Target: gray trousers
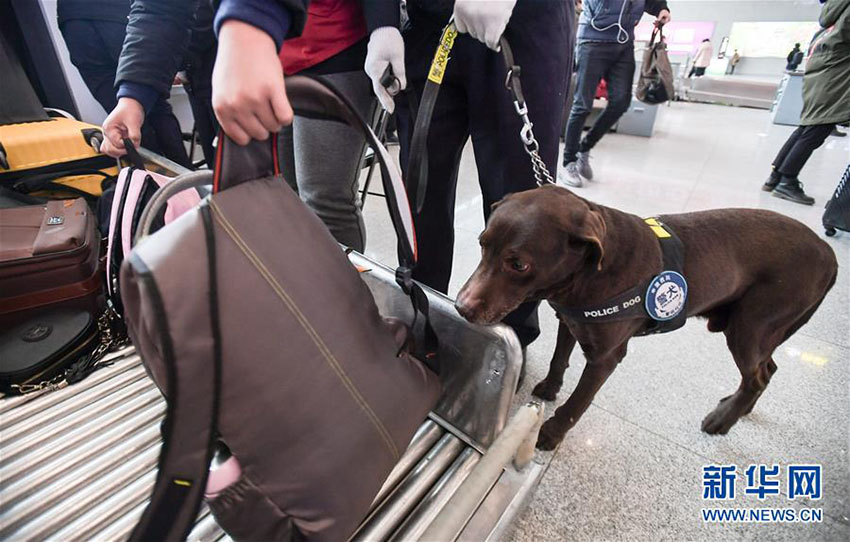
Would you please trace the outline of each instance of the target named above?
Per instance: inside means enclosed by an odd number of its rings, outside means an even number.
[[[281,168],[285,179],[299,194],[302,200],[312,209],[328,228],[337,241],[360,252],[364,250],[366,238],[364,222],[358,204],[358,192],[361,160],[365,147],[365,140],[356,129],[340,122],[312,119],[296,116],[292,126],[284,129],[279,139],[282,161]],[[366,120],[371,121],[377,101],[374,97],[369,77],[361,70],[322,76],[342,92]]]

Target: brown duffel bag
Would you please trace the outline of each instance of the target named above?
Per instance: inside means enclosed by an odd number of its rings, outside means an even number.
[[[240,149],[222,135],[219,145],[213,195],[173,222],[140,241],[121,268],[121,290],[129,332],[149,372],[167,398],[167,412],[157,482],[150,502],[130,540],[184,540],[195,521],[215,441],[222,441],[238,461],[242,476],[208,503],[218,522],[235,540],[345,540],[365,516],[375,495],[414,433],[437,400],[441,389],[436,374],[402,349],[404,330],[382,318],[369,290],[326,228],[280,177],[275,138]],[[409,281],[409,271],[415,260],[415,237],[400,175],[369,127],[335,91],[311,78],[287,77],[287,91],[297,114],[343,119],[363,132],[377,150],[392,218],[399,236],[402,267],[397,275],[415,303],[421,290]],[[176,179],[153,197],[141,220],[140,235],[145,235],[156,212],[171,193],[211,180],[201,172]]]
[[[667,46],[663,36],[662,25],[658,25],[653,31],[649,42],[644,52],[635,95],[638,100],[651,105],[657,105],[675,99],[674,77],[667,50]]]

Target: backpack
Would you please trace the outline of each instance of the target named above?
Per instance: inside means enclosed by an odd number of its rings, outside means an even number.
[[[119,272],[122,262],[129,256],[143,210],[155,192],[172,181],[171,177],[145,170],[144,161],[129,139],[125,139],[124,144],[131,166],[123,168],[120,172],[114,189],[105,194],[107,203],[97,212],[101,215],[108,213],[108,221],[100,227],[107,230],[106,273],[107,277],[107,291],[118,312],[122,314],[122,306],[120,297]],[[197,205],[201,201],[197,190],[191,189],[180,192],[171,197],[154,219],[153,229],[158,229]]]
[[[199,171],[180,176],[155,194],[140,220],[137,245],[122,265],[120,283],[129,333],[152,377],[168,399],[158,476],[151,500],[132,536],[133,541],[185,539],[193,525],[207,482],[213,447],[221,441],[238,461],[234,483],[210,491],[209,507],[221,527],[237,540],[346,540],[366,515],[380,487],[441,393],[438,376],[405,350],[407,326],[382,318],[368,287],[323,224],[281,178],[276,138],[239,147],[221,134],[217,151],[215,174]],[[361,131],[375,150],[381,169],[390,215],[399,238],[400,267],[395,275],[421,316],[428,314],[424,291],[409,279],[416,257],[412,217],[399,172],[369,126],[336,90],[315,78],[288,76],[286,93],[298,114],[343,120]],[[213,195],[148,237],[153,215],[159,214],[171,194],[212,181]]]
[[[645,51],[635,95],[639,101],[652,105],[661,104],[675,97],[672,68],[668,57],[666,45],[663,41],[663,33],[660,25],[653,32],[649,43]],[[656,43],[656,36],[659,37]]]

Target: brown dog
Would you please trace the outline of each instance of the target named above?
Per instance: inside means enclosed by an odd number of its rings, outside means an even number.
[[[836,279],[837,261],[831,248],[803,224],[774,212],[748,209],[723,209],[659,217],[684,243],[684,274],[688,284],[686,315],[708,318],[708,330],[725,333],[730,350],[743,378],[738,389],[720,403],[702,422],[703,432],[725,434],[740,417],[750,412],[777,368],[771,356],[776,348],[809,320]],[[662,271],[662,253],[658,237],[642,218],[584,200],[559,186],[548,186],[508,196],[495,205],[485,230],[481,235],[482,262],[458,294],[456,308],[469,321],[481,324],[494,324],[523,302],[543,299],[567,307],[598,307],[622,293],[649,281]],[[587,409],[599,389],[626,354],[629,339],[655,323],[644,309],[637,318],[611,322],[587,322],[560,312],[557,344],[547,377],[534,388],[533,395],[552,401],[561,387],[570,354],[578,341],[588,361],[574,392],[541,429],[537,447],[552,450]]]

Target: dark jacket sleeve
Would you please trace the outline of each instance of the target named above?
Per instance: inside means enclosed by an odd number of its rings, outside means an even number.
[[[207,2],[211,0],[134,0],[129,17],[126,36],[120,59],[115,81],[119,96],[128,96],[139,100],[148,111],[158,96],[168,95],[174,76],[180,68],[187,50],[198,2]],[[306,19],[306,6],[310,0],[265,0],[272,10],[281,10],[289,22],[288,29],[280,31],[290,36],[299,36]]]
[[[399,28],[400,24],[400,4],[398,0],[360,0],[362,5],[363,10],[367,25],[367,29],[370,34],[374,30],[380,27],[389,26]]]
[[[215,32],[217,36],[223,22],[230,19],[235,19],[243,21],[264,31],[271,36],[279,50],[284,40],[290,38],[299,36],[303,30],[307,16],[307,6],[310,0],[216,0],[217,10],[214,23]]]
[[[644,11],[652,15],[657,16],[662,10],[666,10],[670,11],[666,0],[646,0]]]
[[[130,12],[123,49],[119,61],[115,82],[117,88],[124,82],[128,82],[149,87],[159,95],[168,94],[175,74],[179,69],[188,44],[194,19],[194,14],[199,0],[134,0]]]

